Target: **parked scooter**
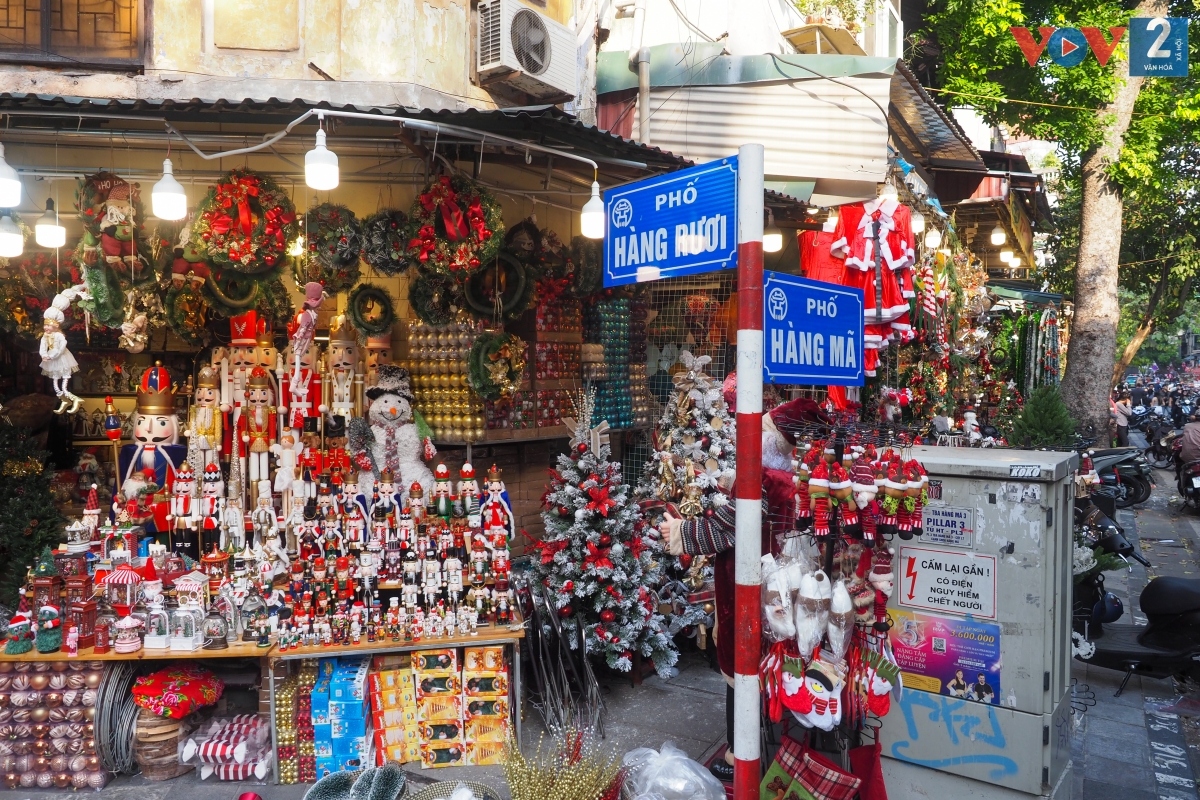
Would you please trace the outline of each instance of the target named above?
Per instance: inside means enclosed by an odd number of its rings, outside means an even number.
[[[1168,469],[1174,462],[1175,455],[1173,446],[1175,441],[1181,434],[1175,430],[1172,423],[1165,420],[1157,424],[1150,426],[1146,433],[1148,444],[1142,451],[1142,455],[1152,467],[1159,469]]]
[[[1153,479],[1150,465],[1139,450],[1133,447],[1124,447],[1089,451],[1102,485],[1110,487],[1115,491],[1117,508],[1126,508],[1146,501],[1150,497],[1153,487]]]

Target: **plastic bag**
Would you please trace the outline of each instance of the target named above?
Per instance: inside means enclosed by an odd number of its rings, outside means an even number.
[[[630,787],[634,800],[725,800],[726,795],[723,785],[704,766],[688,757],[686,753],[671,743],[667,741],[658,753],[649,748],[638,748],[626,754],[622,764],[630,771],[625,784]]]
[[[789,584],[787,569],[779,566],[771,554],[761,556],[761,591],[763,614],[763,633],[772,641],[784,641],[796,636],[792,605],[792,588]]]
[[[835,660],[839,661],[845,658],[854,629],[855,619],[855,611],[851,597],[844,580],[838,580],[833,583],[828,621],[827,634],[830,649]]]
[[[830,581],[822,570],[802,576],[794,608],[797,645],[802,656],[807,657],[821,642],[827,631],[831,597]]]

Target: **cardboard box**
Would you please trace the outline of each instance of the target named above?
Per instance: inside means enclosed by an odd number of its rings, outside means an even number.
[[[366,682],[369,669],[368,665],[364,662],[353,667],[339,668],[330,679],[330,701],[345,701],[354,700],[363,701],[366,696]]]
[[[418,700],[429,697],[446,696],[456,696],[462,693],[462,681],[460,676],[456,673],[435,674],[422,672],[415,675],[415,693]]]
[[[339,700],[330,700],[329,705],[329,720],[351,718],[364,719],[367,715],[367,707],[363,699],[343,701]]]
[[[485,766],[503,763],[505,751],[507,746],[504,741],[465,741],[466,754],[465,763],[471,766]]]
[[[311,696],[311,708],[310,712],[311,718],[313,724],[324,723],[328,723],[329,719],[329,684],[326,682],[317,683],[312,689]]]
[[[463,724],[457,720],[446,720],[442,721],[422,722],[418,726],[420,742],[457,741],[463,737]]]
[[[509,680],[507,672],[479,673],[464,673],[462,680],[464,698],[483,697],[507,697],[509,692]]]
[[[336,772],[340,771],[337,758],[330,755],[328,756],[318,756],[316,760],[316,775],[317,779],[327,776]]]
[[[463,715],[463,704],[461,696],[445,696],[422,698],[417,700],[417,722],[430,722],[450,720],[454,721],[461,720]],[[505,701],[506,710],[507,712],[507,702]]]
[[[468,741],[489,742],[506,742],[509,732],[509,720],[505,717],[474,717],[464,722],[464,736]]]
[[[456,648],[440,648],[412,652],[412,668],[415,673],[435,673],[442,674],[459,672],[459,667]]]
[[[465,765],[465,747],[463,741],[459,740],[454,742],[440,741],[433,743],[422,743],[419,747],[421,763],[423,769],[450,767]]]
[[[377,692],[370,692],[370,707],[373,712],[387,709],[400,708],[414,708],[416,703],[416,697],[414,689],[410,686],[406,688],[394,689],[387,689]]]
[[[397,689],[397,677],[400,673],[395,670],[371,671],[368,676],[368,690],[372,693],[378,693],[388,689]]]
[[[411,653],[398,653],[396,654],[383,654],[374,656],[372,660],[372,668],[376,670],[403,670],[407,671],[411,669]]]
[[[362,718],[348,717],[336,717],[331,720],[332,739],[336,740],[353,737],[361,737],[365,735],[366,731],[366,720]]]
[[[363,759],[367,756],[373,738],[369,736],[359,736],[339,739],[335,738],[333,741],[333,751],[335,756],[346,757],[352,757]]]
[[[396,744],[388,746],[386,750],[376,750],[376,764],[382,766],[386,761],[390,761],[403,764],[415,762],[420,760],[420,751],[419,744]]]
[[[333,752],[332,747],[332,727],[330,723],[321,723],[314,726],[314,734],[313,739],[316,756],[331,756]]]
[[[505,649],[503,645],[491,646],[469,647],[464,648],[463,667],[464,672],[493,672],[506,671]]]
[[[508,719],[510,711],[510,705],[506,696],[499,698],[471,698],[465,701],[462,708],[464,716],[467,720],[479,717],[498,717]]]
[[[415,705],[411,707],[390,709],[383,709],[372,713],[372,722],[375,729],[411,726],[415,727],[418,721],[417,716],[417,709]]]

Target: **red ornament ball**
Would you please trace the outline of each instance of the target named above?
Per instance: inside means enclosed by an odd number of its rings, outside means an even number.
[[[564,592],[573,592],[574,585],[572,580],[568,580],[563,583],[562,590]]]
[[[588,480],[598,483],[600,482],[600,478],[597,474],[593,473],[588,476]]]
[[[705,517],[710,518],[715,515],[715,510],[712,508],[708,508],[703,511]]]
[[[594,630],[595,635],[602,640],[607,640],[608,636],[607,631],[602,627],[604,626],[597,625]]]
[[[689,569],[692,562],[692,555],[684,553],[679,556],[680,565],[685,569]]]
[[[612,623],[615,619],[615,613],[610,609],[604,609],[600,614],[600,619],[606,623]]]
[[[571,605],[567,605],[559,609],[560,616],[564,618],[569,617],[573,614],[573,608]]]
[[[557,509],[558,514],[562,517],[566,517],[570,514],[570,510],[566,506],[560,505]]]
[[[579,454],[583,454],[587,452],[588,448],[587,444],[582,442],[578,444],[576,449]]]
[[[607,534],[602,534],[599,538],[599,543],[601,547],[610,547],[613,541],[611,536]]]
[[[621,656],[623,658],[628,659],[632,659],[632,652],[628,650],[623,650]]]

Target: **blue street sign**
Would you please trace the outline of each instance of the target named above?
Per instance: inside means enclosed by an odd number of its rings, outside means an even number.
[[[770,383],[858,386],[864,383],[863,358],[864,300],[861,290],[774,272],[766,272],[764,283],[764,381]]]
[[[737,264],[737,156],[732,157],[608,190],[605,199],[606,225],[604,244],[604,286],[608,287],[732,268]]]

